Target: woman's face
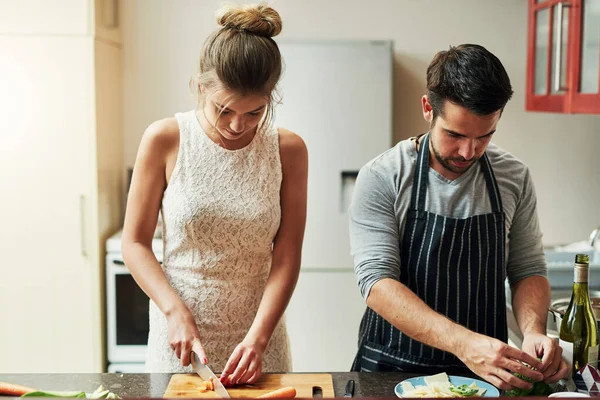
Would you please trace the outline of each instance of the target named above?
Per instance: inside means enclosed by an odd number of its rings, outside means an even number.
[[[226,90],[208,92],[204,104],[204,114],[208,122],[214,129],[219,136],[227,142],[241,141],[249,143],[253,136],[259,123],[267,110],[269,103],[269,99],[263,95],[250,95],[238,96],[233,92]]]

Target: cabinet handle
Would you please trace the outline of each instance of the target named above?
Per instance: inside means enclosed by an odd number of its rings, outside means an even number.
[[[567,88],[561,86],[562,70],[562,47],[563,25],[563,7],[570,7],[570,4],[561,2],[557,3],[557,18],[558,22],[557,31],[557,39],[555,51],[556,51],[555,64],[554,91],[557,92],[567,90]]]
[[[80,230],[81,228],[80,236],[80,240],[81,254],[84,258],[88,257],[86,242],[85,227],[86,229],[85,222],[85,196],[81,194],[79,198],[80,218]]]
[[[118,27],[118,18],[117,14],[118,6],[118,0],[103,0],[101,12],[103,24],[108,28],[113,28],[113,29]]]
[[[116,265],[125,266],[125,265],[124,261],[118,260],[113,260],[113,263]],[[162,261],[159,261],[160,266],[161,265],[163,264]]]

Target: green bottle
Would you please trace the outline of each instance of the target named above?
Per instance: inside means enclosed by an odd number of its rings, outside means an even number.
[[[589,272],[589,256],[585,254],[577,254],[575,258],[573,293],[568,307],[562,320],[560,328],[560,336],[559,344],[563,351],[563,358],[572,365],[572,373],[573,375],[588,363],[597,369],[598,366],[598,359],[599,345],[597,329],[597,322],[592,309],[588,288]]]

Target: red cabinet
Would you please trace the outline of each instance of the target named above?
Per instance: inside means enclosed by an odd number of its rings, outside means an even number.
[[[529,0],[528,27],[528,46],[526,107],[527,111],[541,111],[563,113],[581,113],[600,114],[600,0]]]

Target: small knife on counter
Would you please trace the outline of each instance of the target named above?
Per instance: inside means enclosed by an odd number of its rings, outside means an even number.
[[[191,357],[192,365],[196,373],[205,381],[212,380],[214,387],[214,392],[218,395],[223,398],[230,398],[230,396],[223,384],[221,382],[207,365],[201,363],[196,353],[191,351]]]
[[[345,392],[343,397],[352,397],[354,396],[355,382],[354,380],[349,380],[346,385],[345,390]]]

